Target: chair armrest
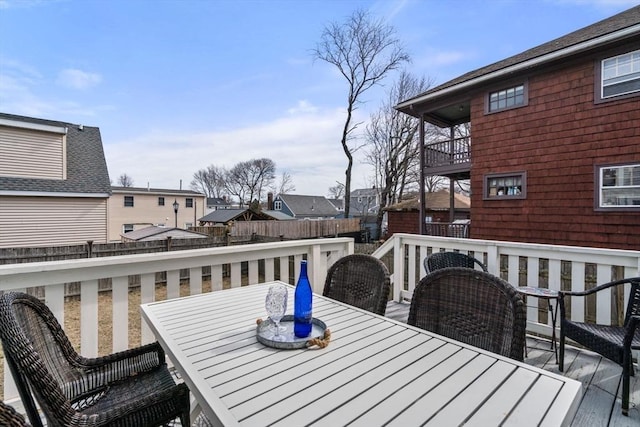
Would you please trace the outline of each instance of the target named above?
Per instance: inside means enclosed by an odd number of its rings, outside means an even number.
[[[108,383],[130,377],[142,372],[150,371],[166,364],[165,353],[158,342],[153,342],[142,346],[95,358],[89,358],[79,357],[75,362],[77,368],[85,375],[96,375],[105,376],[105,382]]]
[[[628,283],[640,283],[640,277],[635,278],[628,278],[616,281],[605,283],[584,291],[559,291],[559,297],[562,298],[565,296],[586,296],[600,291],[611,287],[620,285]]]

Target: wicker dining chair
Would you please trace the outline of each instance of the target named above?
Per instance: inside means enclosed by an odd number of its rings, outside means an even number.
[[[435,252],[424,259],[424,267],[426,272],[429,273],[439,269],[453,267],[462,267],[474,269],[476,264],[484,271],[487,272],[487,266],[477,259],[465,254],[457,252]]]
[[[20,414],[12,407],[0,400],[0,426],[7,427],[29,427],[24,417]]]
[[[19,292],[10,292],[0,296],[0,336],[6,361],[11,371],[27,414],[32,425],[38,427],[43,426],[33,397],[45,416],[48,427],[69,426],[147,426],[164,425],[179,418],[181,425],[188,426],[190,419],[189,390],[185,384],[176,384],[166,365],[164,352],[158,343],[154,343],[102,357],[86,358],[77,354],[52,312],[36,297]]]
[[[634,375],[632,356],[632,349],[640,349],[640,277],[634,277],[602,284],[586,291],[576,292],[559,292],[560,326],[559,371],[564,371],[565,340],[568,338],[620,365],[622,369],[623,388],[622,393],[622,413],[628,416],[630,395],[630,376]],[[592,323],[573,321],[568,316],[565,298],[585,296],[616,287],[619,292],[624,292],[625,285],[630,285],[630,291],[624,320],[622,326],[601,325]]]
[[[328,297],[368,311],[382,315],[385,315],[390,289],[390,274],[384,263],[373,256],[362,254],[353,254],[342,257],[332,265],[328,271],[323,291],[323,295]]]
[[[407,324],[421,328],[522,362],[524,358],[526,311],[522,297],[511,284],[487,272],[459,267],[451,267],[437,270],[421,279],[413,292]]]

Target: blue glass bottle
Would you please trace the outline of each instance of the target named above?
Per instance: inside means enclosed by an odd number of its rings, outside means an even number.
[[[294,297],[294,335],[299,338],[304,338],[310,335],[312,327],[312,289],[307,274],[307,261],[303,260],[301,263],[300,275],[296,285]]]

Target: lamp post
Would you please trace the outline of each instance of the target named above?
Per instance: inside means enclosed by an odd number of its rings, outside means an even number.
[[[177,215],[179,207],[179,202],[178,204],[177,199],[174,199],[173,206],[174,211],[175,215],[175,228],[177,228]]]

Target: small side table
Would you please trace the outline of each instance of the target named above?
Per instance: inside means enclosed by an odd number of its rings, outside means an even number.
[[[558,291],[544,288],[526,286],[515,288],[518,292],[526,297],[531,296],[546,300],[548,304],[548,308],[552,322],[552,328],[551,351],[555,352],[556,364],[558,363],[557,345],[556,338],[556,325],[559,300],[559,295]],[[555,307],[552,307],[552,300],[555,300]],[[526,342],[525,344],[525,352],[526,350]]]

